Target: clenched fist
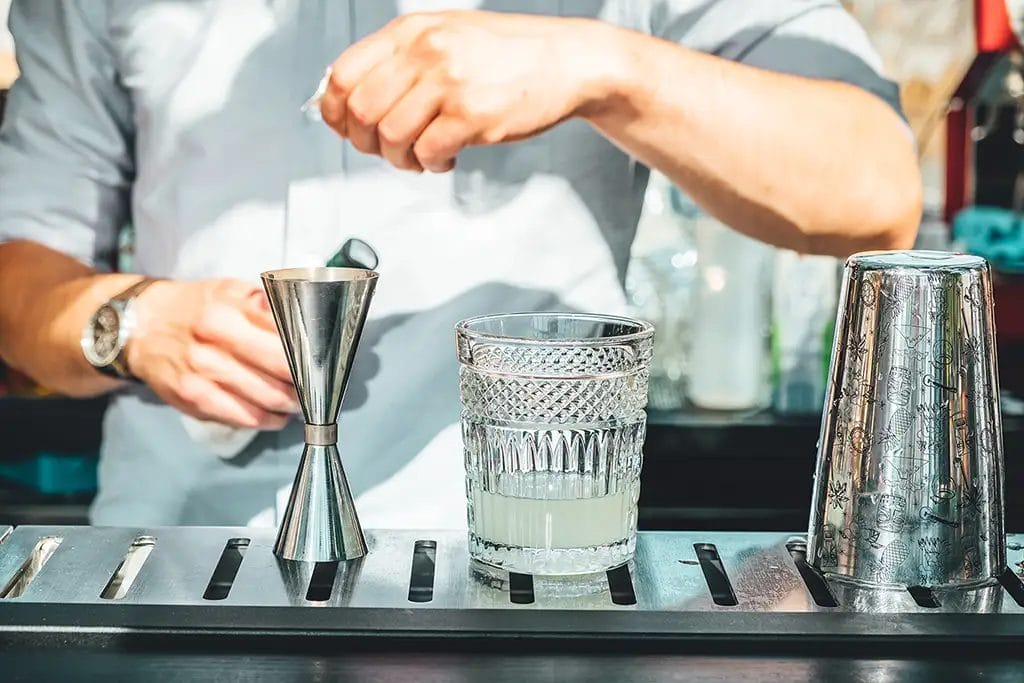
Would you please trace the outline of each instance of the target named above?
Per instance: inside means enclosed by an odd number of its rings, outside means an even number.
[[[458,151],[467,146],[500,143],[529,137],[602,102],[604,81],[614,72],[614,65],[602,55],[617,29],[597,21],[485,12],[463,11],[404,15],[343,52],[331,67],[331,77],[320,107],[324,121],[362,152],[380,155],[399,169],[441,172],[451,169]]]

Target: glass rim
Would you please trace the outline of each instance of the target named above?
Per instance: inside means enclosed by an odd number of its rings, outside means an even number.
[[[464,319],[456,324],[456,333],[474,341],[486,341],[505,344],[517,344],[543,346],[611,345],[646,340],[654,335],[654,326],[649,322],[623,316],[589,313],[555,312],[517,312],[480,315]],[[523,318],[573,319],[597,323],[605,323],[618,324],[634,328],[634,331],[612,336],[596,336],[553,339],[541,339],[492,333],[475,330],[473,326],[496,320],[511,320]]]

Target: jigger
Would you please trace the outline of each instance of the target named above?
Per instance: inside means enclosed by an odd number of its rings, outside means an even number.
[[[337,447],[337,419],[359,339],[361,335],[377,278],[377,272],[354,268],[299,268],[265,272],[261,276],[276,324],[283,343],[305,421],[305,446],[274,547],[275,554],[283,559],[313,562],[325,562],[355,559],[366,555],[366,544]]]
[[[809,527],[808,550],[813,565],[832,578],[874,586],[965,586],[989,582],[1006,567],[1003,510],[1003,457],[990,270],[984,259],[962,254],[916,251],[866,253],[850,257],[845,268],[830,369],[830,384],[823,417]]]

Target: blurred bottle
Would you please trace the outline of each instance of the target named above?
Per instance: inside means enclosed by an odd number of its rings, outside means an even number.
[[[818,414],[822,411],[836,314],[840,261],[832,257],[801,255],[791,251],[779,250],[775,256],[772,296],[772,408],[780,414]]]
[[[770,284],[773,248],[734,231],[712,217],[703,214],[696,220],[696,239],[699,273],[695,310],[693,341],[690,354],[691,366],[689,398],[698,407],[718,410],[744,410],[767,407],[770,401],[768,350]]]
[[[693,208],[663,175],[652,172],[626,278],[626,291],[633,315],[652,323],[656,328],[654,352],[650,369],[649,406],[657,410],[677,410],[685,404],[689,364],[687,355],[692,327],[694,297],[697,275],[697,254],[693,236]]]

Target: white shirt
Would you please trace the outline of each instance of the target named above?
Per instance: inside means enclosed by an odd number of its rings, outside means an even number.
[[[180,0],[155,3],[142,0],[15,0],[10,17],[22,75],[11,92],[0,138],[0,240],[27,237],[92,263],[108,258],[126,221],[135,228],[135,269],[149,275],[176,278],[238,277],[255,280],[263,269],[322,264],[348,236],[366,239],[380,255],[380,279],[339,422],[340,449],[365,527],[452,527],[464,523],[465,508],[453,326],[465,316],[506,311],[571,309],[616,313],[625,305],[621,286],[648,172],[581,121],[571,121],[524,143],[464,150],[453,173],[441,175],[402,173],[355,149],[298,111],[324,69],[345,47],[382,26],[398,12],[455,7],[591,15],[752,65],[857,84],[898,105],[895,87],[883,78],[864,33],[836,2],[827,0],[560,0],[402,0]],[[178,414],[144,390],[116,395],[105,418],[98,493],[91,516],[97,524],[241,524],[266,515],[291,482],[302,443],[299,425],[261,435],[237,458],[226,463],[187,435]]]

